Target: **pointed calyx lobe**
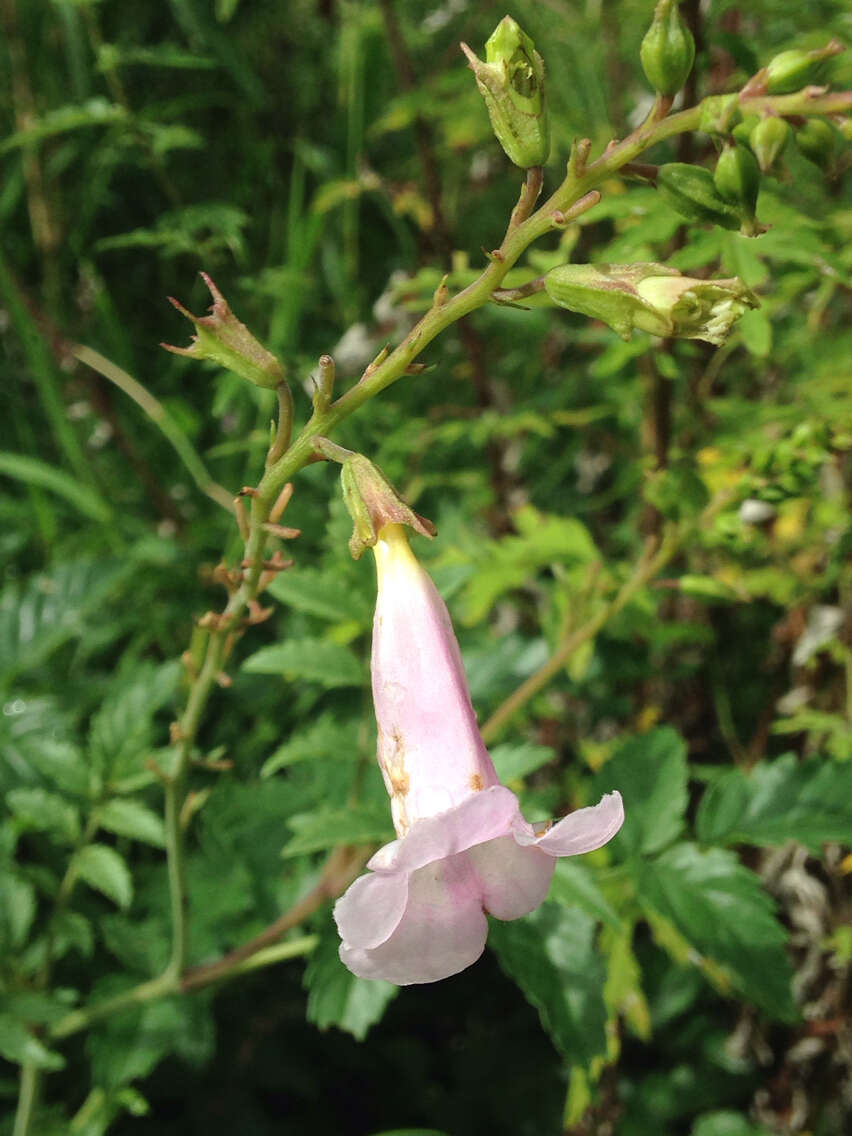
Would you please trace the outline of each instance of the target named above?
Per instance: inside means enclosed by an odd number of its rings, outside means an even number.
[[[281,362],[262,345],[233,313],[224,297],[206,272],[201,274],[213,297],[209,316],[197,317],[170,296],[170,303],[195,325],[196,333],[189,348],[182,348],[162,343],[165,349],[173,353],[212,361],[258,386],[274,389],[287,380]]]
[[[557,857],[588,852],[606,843],[622,826],[623,810],[619,793],[608,794],[595,808],[584,808],[539,832],[522,817],[516,795],[501,784],[477,727],[460,654],[446,607],[431,580],[413,556],[402,526],[390,523],[380,530],[375,547],[378,581],[372,655],[372,684],[379,739],[378,756],[398,838],[378,851],[368,863],[369,873],[356,880],[334,908],[342,941],[340,957],[354,974],[404,985],[440,980],[468,967],[483,953],[487,932],[486,912],[500,919],[515,919],[535,909],[546,897]]]

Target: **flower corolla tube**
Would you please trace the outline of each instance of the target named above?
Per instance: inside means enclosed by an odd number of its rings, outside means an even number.
[[[357,879],[337,902],[334,913],[341,939],[340,958],[354,975],[404,985],[437,981],[464,970],[481,956],[487,936],[486,912],[501,920],[512,920],[534,911],[546,898],[557,857],[581,854],[601,847],[617,833],[624,820],[620,793],[609,793],[595,806],[577,810],[558,822],[532,825],[523,818],[516,795],[501,783],[478,730],[459,649],[445,604],[410,549],[402,525],[388,524],[382,528],[375,546],[378,580],[372,651],[372,684],[378,730],[378,759],[389,796],[397,839],[381,848],[368,863],[368,873]]]

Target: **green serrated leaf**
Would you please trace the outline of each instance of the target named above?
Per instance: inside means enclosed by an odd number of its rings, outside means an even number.
[[[672,727],[662,727],[627,739],[618,746],[610,760],[606,762],[595,778],[593,797],[618,788],[624,798],[625,812],[625,825],[612,843],[613,848],[625,853],[658,851],[673,841],[682,832],[687,801],[687,779],[686,744]]]
[[[599,553],[587,528],[576,518],[543,514],[529,505],[512,515],[518,533],[487,544],[478,560],[475,572],[467,582],[464,592],[465,623],[475,624],[484,619],[498,598],[506,592],[528,583],[536,576],[539,570],[555,563],[588,562],[599,558]]]
[[[154,715],[174,696],[181,674],[180,664],[169,662],[160,666],[137,664],[129,678],[119,678],[91,722],[89,737],[89,754],[91,763],[105,783],[117,781],[141,770],[152,746]]]
[[[741,864],[733,853],[719,848],[703,851],[693,844],[681,843],[670,849],[657,859],[641,861],[636,864],[638,897],[642,907],[667,919],[690,947],[722,968],[739,991],[773,1017],[790,1021],[796,1016],[791,989],[791,969],[786,950],[787,932],[775,917],[773,902],[758,877]]]
[[[559,1051],[570,1061],[586,1065],[606,1052],[606,1010],[603,999],[604,972],[595,947],[595,921],[577,910],[568,910],[548,901],[532,915],[509,923],[491,921],[488,944],[496,953],[501,967],[517,984],[529,1002],[538,1010],[542,1023]]]
[[[76,807],[59,795],[40,788],[18,788],[9,791],[6,795],[6,802],[21,829],[43,831],[65,843],[73,843],[79,835],[80,827],[79,813]]]
[[[372,613],[368,605],[358,602],[361,597],[348,591],[340,590],[338,573],[291,569],[278,575],[268,589],[269,593],[281,602],[292,608],[331,622],[343,622],[355,619],[367,627],[372,617]]]
[[[75,874],[90,886],[112,900],[122,909],[130,905],[133,893],[132,877],[125,861],[112,847],[101,844],[90,844],[79,850],[74,857],[73,868]]]
[[[23,1022],[7,1013],[0,1013],[0,1055],[8,1061],[21,1065],[31,1063],[44,1070],[57,1070],[64,1067],[65,1062],[63,1057],[47,1048],[38,1038],[34,1036]]]
[[[616,930],[621,927],[621,919],[601,890],[594,872],[584,864],[572,858],[559,858],[556,863],[554,875],[549,894],[550,899],[567,907],[578,908],[594,919],[599,920]]]
[[[340,720],[336,714],[328,713],[322,715],[277,748],[261,767],[261,777],[266,778],[283,768],[306,761],[323,761],[331,759],[358,759],[362,749],[355,742],[360,724],[353,720]]]
[[[339,844],[355,844],[376,841],[385,842],[394,839],[389,810],[376,811],[362,806],[354,806],[343,809],[324,808],[313,812],[297,814],[288,818],[287,824],[294,831],[294,835],[282,849],[282,856],[287,857],[321,850]]]
[[[743,1113],[728,1110],[719,1110],[706,1113],[697,1118],[691,1130],[691,1136],[771,1136],[769,1130],[761,1126],[754,1126]]]
[[[28,485],[44,488],[63,498],[82,514],[96,521],[107,521],[111,515],[110,507],[95,491],[77,481],[68,472],[29,456],[7,452],[0,452],[0,474],[15,479]]]
[[[504,783],[523,778],[554,759],[555,754],[552,748],[532,743],[522,743],[517,744],[507,743],[494,746],[490,752],[500,779]]]
[[[61,563],[51,574],[33,576],[24,584],[10,583],[0,595],[0,681],[6,681],[14,676],[43,664],[51,654],[68,641],[83,636],[91,613],[103,605],[126,571],[126,567],[118,563],[82,561]]]
[[[794,754],[787,754],[771,762],[760,762],[747,772],[737,769],[726,771],[710,785],[703,798],[696,819],[696,836],[704,843],[773,845],[796,839],[819,854],[823,843],[830,841],[848,841],[852,830],[852,765],[815,758],[800,762]]]
[[[116,798],[109,801],[97,811],[98,826],[117,835],[129,837],[159,847],[165,847],[165,830],[162,818],[140,802],[130,798]]]
[[[333,1026],[352,1035],[359,1040],[363,1040],[370,1028],[380,1020],[388,1004],[399,992],[400,988],[389,982],[356,978],[341,962],[338,955],[339,939],[332,925],[327,925],[322,934],[318,946],[311,956],[305,971],[304,984],[308,992],[307,1019],[323,1030]]]
[[[8,952],[18,949],[26,942],[36,912],[36,898],[34,885],[16,874],[10,874],[6,868],[0,876],[0,942]]]
[[[366,672],[360,660],[347,648],[331,642],[315,639],[300,639],[264,647],[246,659],[242,667],[250,673],[278,674],[290,681],[300,679],[307,682],[315,682],[329,689],[350,686],[362,686],[366,680]]]

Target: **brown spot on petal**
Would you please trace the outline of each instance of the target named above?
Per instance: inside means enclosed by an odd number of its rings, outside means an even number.
[[[391,767],[388,772],[392,787],[394,796],[403,796],[407,795],[410,785],[410,781],[409,776],[402,765],[395,767]]]
[[[482,776],[478,773],[474,773],[470,779],[470,786],[473,791],[479,791],[483,789],[483,781]]]

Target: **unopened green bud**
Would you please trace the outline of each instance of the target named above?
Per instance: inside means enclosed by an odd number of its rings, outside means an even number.
[[[752,132],[760,120],[757,115],[748,115],[743,117],[741,121],[737,123],[731,131],[731,136],[737,141],[743,144],[750,144],[750,139]]]
[[[461,44],[485,101],[494,133],[507,155],[514,164],[524,169],[546,163],[550,148],[549,129],[544,93],[545,70],[543,61],[530,38],[511,17],[505,16],[486,44],[486,62],[481,61],[465,43]]]
[[[803,155],[824,170],[830,167],[835,156],[836,138],[836,133],[829,123],[823,119],[815,118],[808,120],[796,133],[795,137],[798,146]]]
[[[721,196],[714,183],[713,176],[708,169],[683,163],[670,163],[659,167],[656,186],[664,200],[679,214],[689,221],[715,224],[728,229],[739,229],[741,221],[739,212]]]
[[[754,126],[749,137],[749,144],[757,159],[761,172],[766,173],[771,169],[783,151],[791,134],[791,128],[785,120],[774,115],[770,115],[762,119]]]
[[[672,97],[682,88],[688,77],[694,61],[695,47],[693,36],[681,16],[677,0],[658,0],[652,22],[640,46],[640,58],[645,75],[652,87],[662,95]]]
[[[213,297],[209,316],[196,317],[173,298],[169,298],[174,307],[194,323],[196,333],[189,348],[181,348],[166,344],[161,344],[165,349],[173,353],[212,361],[258,386],[275,389],[286,380],[284,368],[277,358],[257,341],[245,325],[235,317],[227,302],[210,277],[205,272],[201,274]]]
[[[782,94],[794,92],[805,86],[819,81],[824,73],[828,58],[844,50],[844,45],[836,38],[823,48],[810,51],[795,49],[783,52],[773,58],[765,69],[764,76],[766,91],[770,94]]]
[[[757,199],[760,186],[760,172],[756,158],[748,148],[737,143],[725,144],[717,162],[713,177],[715,187],[724,199],[740,210],[747,227],[754,221]]]
[[[625,339],[629,339],[634,329],[644,330],[661,337],[700,339],[716,344],[722,343],[736,320],[748,309],[757,306],[757,299],[741,280],[734,278],[709,281],[688,277],[662,264],[640,263],[629,265],[564,265],[551,270],[544,278],[545,290],[558,305],[605,322]]]
[[[323,439],[314,439],[315,448],[322,453],[327,446],[331,460],[341,460],[341,483],[344,501],[353,521],[354,530],[349,542],[349,549],[354,559],[359,559],[365,548],[375,546],[380,531],[387,524],[403,524],[432,539],[437,531],[432,522],[418,514],[406,504],[378,467],[361,454],[342,450]]]

